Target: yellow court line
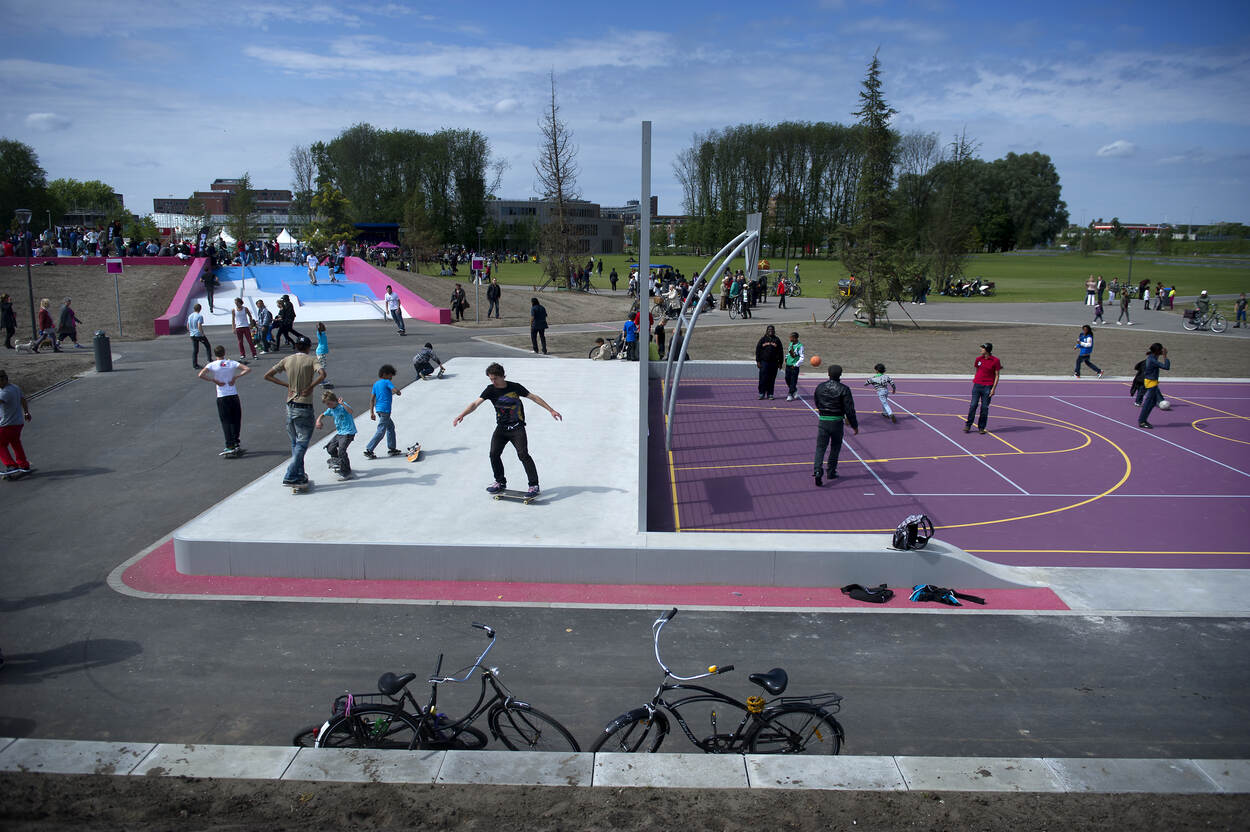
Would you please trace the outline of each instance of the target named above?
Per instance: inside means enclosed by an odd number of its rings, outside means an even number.
[[[670,498],[672,502],[675,530],[679,534],[682,530],[680,520],[679,504],[676,489],[676,478],[672,452],[669,448],[666,452],[668,461],[670,486]],[[668,425],[668,417],[667,412],[663,412],[666,430]],[[666,384],[662,381],[661,385],[662,401]]]
[[[994,431],[988,431],[989,435],[993,436],[993,438],[997,439],[1005,444],[1013,450],[1021,454],[1025,453],[1011,443],[997,435]]]
[[[1202,407],[1233,418],[1246,420],[1250,420],[1250,417],[1248,417],[1233,413],[1199,402],[1176,396],[1172,396],[1172,399],[1196,406]]]
[[[1246,417],[1234,416],[1219,416],[1217,417],[1201,417],[1191,422],[1191,427],[1207,435],[1227,441],[1231,441],[1237,443],[1250,445],[1248,441],[1225,436],[1204,429],[1198,426],[1200,422],[1209,421],[1222,420],[1231,418],[1238,419],[1242,419]]]

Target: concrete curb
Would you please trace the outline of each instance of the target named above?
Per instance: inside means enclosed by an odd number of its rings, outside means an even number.
[[[252,746],[197,745],[0,738],[0,772],[312,781],[629,788],[788,789],[884,791],[1035,792],[1064,793],[1250,794],[1250,760],[1051,758],[977,758],[878,756],[793,757],[758,755],[563,753],[488,751],[391,751]]]

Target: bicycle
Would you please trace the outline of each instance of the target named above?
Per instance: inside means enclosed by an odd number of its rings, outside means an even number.
[[[386,749],[475,750],[483,748],[488,742],[487,735],[472,725],[484,714],[492,737],[511,750],[556,751],[581,751],[578,743],[568,730],[553,718],[518,699],[500,682],[498,669],[482,667],[482,662],[494,645],[495,629],[483,624],[473,622],[472,627],[485,631],[489,640],[487,647],[462,676],[440,676],[443,654],[439,656],[430,679],[431,693],[427,705],[421,706],[406,686],[417,677],[413,672],[398,676],[387,671],[378,680],[378,694],[345,694],[337,697],[331,707],[331,717],[322,724],[311,739],[307,728],[296,734],[294,745],[321,748],[369,748]],[[480,670],[481,690],[476,704],[461,718],[453,720],[437,710],[438,685],[468,681],[476,670]],[[488,685],[494,694],[487,700]]]
[[[1224,332],[1227,326],[1226,320],[1213,306],[1207,316],[1200,316],[1197,309],[1185,310],[1182,320],[1182,325],[1185,330],[1192,331],[1207,329],[1217,334]]]
[[[652,699],[642,706],[622,714],[607,724],[590,748],[591,752],[657,752],[670,730],[669,713],[673,717],[689,741],[705,753],[804,754],[839,754],[845,732],[833,715],[840,710],[841,696],[831,692],[805,697],[783,697],[789,678],[784,668],[774,668],[765,673],[753,673],[747,678],[775,698],[766,701],[762,696],[750,696],[744,703],[710,688],[682,683],[733,671],[733,665],[708,667],[707,672],[690,676],[677,676],[661,659],[659,646],[661,630],[678,612],[676,607],[652,623],[654,655],[664,675]],[[712,706],[710,714],[711,735],[698,738],[682,714],[682,708]],[[731,716],[727,723],[736,723],[728,733],[719,730],[717,707],[729,709]],[[691,691],[690,695],[669,701],[664,695],[677,691]]]

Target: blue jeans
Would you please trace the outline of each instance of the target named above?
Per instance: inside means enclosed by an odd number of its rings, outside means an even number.
[[[405,328],[402,316],[402,309],[392,309],[390,312],[391,316],[395,323],[399,332],[404,332]]]
[[[985,430],[988,422],[988,413],[991,400],[991,385],[973,384],[969,409],[965,427],[971,428],[979,404],[980,408],[980,414],[978,424],[978,430]]]
[[[284,483],[298,482],[307,479],[304,469],[304,457],[314,430],[315,417],[312,406],[287,403],[287,432],[291,442],[292,457],[283,479]]]
[[[396,449],[396,436],[394,424],[391,417],[391,413],[376,411],[378,425],[374,435],[367,444],[366,451],[372,452],[385,435],[389,451]]]
[[[1148,418],[1151,412],[1157,405],[1161,398],[1160,391],[1160,387],[1157,385],[1146,389],[1143,399],[1138,418],[1139,424],[1148,422]]]

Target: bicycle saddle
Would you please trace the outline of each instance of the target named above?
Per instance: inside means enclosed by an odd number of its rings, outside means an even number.
[[[749,680],[760,686],[771,695],[779,695],[785,691],[788,683],[788,676],[785,670],[779,667],[772,669],[765,673],[754,673],[749,675]]]
[[[389,671],[380,676],[378,683],[378,688],[380,692],[391,697],[400,691],[417,676],[413,673],[407,673],[401,676],[397,676]]]

